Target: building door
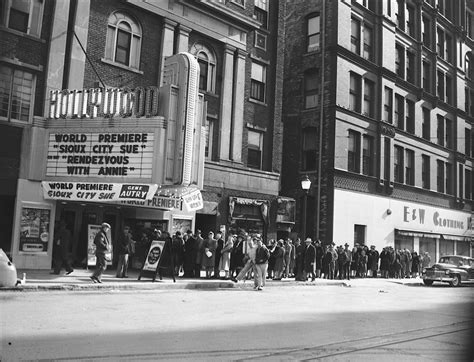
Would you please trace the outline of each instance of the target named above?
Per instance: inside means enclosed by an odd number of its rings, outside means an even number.
[[[360,245],[365,245],[366,239],[366,225],[361,225],[355,224],[354,227],[354,244],[357,243]]]

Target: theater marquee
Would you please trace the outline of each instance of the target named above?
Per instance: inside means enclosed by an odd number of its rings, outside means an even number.
[[[128,178],[147,178],[152,177],[154,145],[154,133],[102,133],[50,133],[49,139],[46,176],[62,176],[97,177],[102,176]]]

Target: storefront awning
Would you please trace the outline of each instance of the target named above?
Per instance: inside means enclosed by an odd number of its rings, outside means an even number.
[[[395,231],[396,235],[407,236],[419,237],[426,238],[434,238],[438,239],[438,238],[442,239],[460,241],[471,241],[473,237],[458,235],[460,236],[455,235],[451,235],[438,233],[432,233],[420,232],[408,230],[403,230],[395,229]]]

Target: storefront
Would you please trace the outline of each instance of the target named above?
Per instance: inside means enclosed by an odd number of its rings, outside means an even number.
[[[471,213],[412,202],[390,199],[384,197],[364,194],[342,190],[335,190],[333,240],[338,245],[347,242],[351,245],[356,242],[368,245],[375,245],[379,250],[386,246],[391,246],[397,249],[405,248],[419,252],[428,252],[432,259],[438,259],[441,255],[454,254],[474,256],[473,225]]]
[[[165,64],[165,72],[169,77],[161,88],[153,87],[131,89],[94,89],[55,91],[50,94],[49,118],[34,123],[24,139],[22,172],[18,183],[12,243],[13,259],[18,268],[46,269],[51,267],[52,251],[55,225],[60,219],[65,220],[73,235],[72,255],[76,263],[82,263],[87,255],[88,231],[92,225],[108,222],[112,227],[112,242],[125,224],[131,225],[137,239],[146,231],[158,229],[174,232],[178,230],[183,232],[194,227],[195,212],[203,206],[201,193],[204,170],[204,146],[201,135],[205,109],[202,96],[197,93],[197,80],[199,76],[199,67],[194,57],[185,52],[168,58]],[[173,72],[166,72],[168,66],[173,67]]]
[[[268,228],[270,202],[267,200],[262,200],[237,197],[229,197],[229,229],[231,233],[238,233],[241,229],[251,234],[261,234],[266,241]]]

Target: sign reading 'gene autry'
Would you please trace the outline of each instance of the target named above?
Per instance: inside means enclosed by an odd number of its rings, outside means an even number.
[[[154,144],[154,133],[50,133],[49,140],[46,176],[72,176],[87,177],[96,176],[142,178],[152,177],[152,163]]]

